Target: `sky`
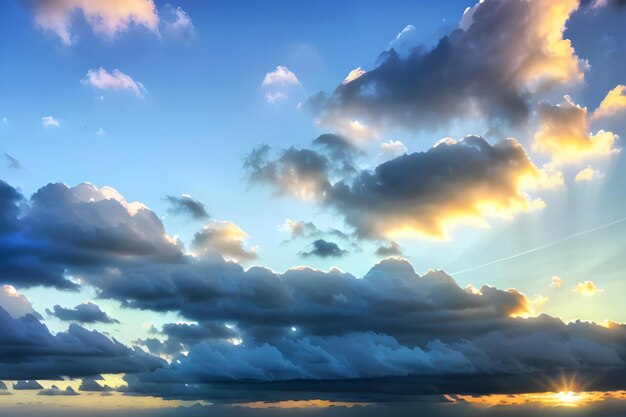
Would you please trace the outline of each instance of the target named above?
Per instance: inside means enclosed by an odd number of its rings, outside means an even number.
[[[28,416],[99,412],[103,415],[253,415],[414,415],[416,409],[436,415],[623,415],[626,411],[626,312],[623,308],[626,218],[624,138],[626,134],[626,5],[622,0],[342,1],[306,1],[10,0],[0,5],[0,290],[0,414]]]

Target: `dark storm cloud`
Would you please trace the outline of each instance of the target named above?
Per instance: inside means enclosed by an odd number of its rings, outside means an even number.
[[[83,379],[79,387],[79,391],[90,392],[110,392],[115,390],[107,385],[100,385],[96,380],[90,379]]]
[[[466,12],[457,30],[443,37],[435,47],[427,51],[417,46],[405,58],[392,49],[382,53],[374,69],[350,76],[329,95],[321,93],[309,98],[308,105],[324,124],[337,125],[355,120],[364,120],[375,125],[398,124],[417,129],[444,125],[453,120],[471,117],[481,117],[519,123],[527,120],[532,93],[545,91],[555,86],[582,80],[583,66],[562,33],[570,13],[577,8],[577,0],[534,1],[516,0],[488,0],[478,4]]]
[[[119,321],[109,316],[106,312],[102,311],[98,305],[90,302],[88,302],[76,306],[75,308],[64,308],[58,305],[53,306],[53,311],[47,310],[47,313],[56,317],[61,320],[68,321],[72,321],[82,323],[119,323]]]
[[[382,244],[376,249],[375,254],[379,256],[402,256],[402,250],[398,243],[392,241],[387,244]]]
[[[167,195],[165,198],[170,205],[168,212],[178,215],[185,215],[190,217],[194,220],[205,220],[210,217],[203,203],[194,199],[187,195],[183,195],[179,197]]]
[[[418,235],[439,238],[447,237],[450,228],[460,223],[486,224],[485,216],[509,216],[517,212],[542,207],[539,200],[533,201],[524,193],[523,186],[537,187],[544,186],[545,176],[532,163],[521,145],[515,139],[507,139],[494,145],[477,136],[469,136],[459,142],[445,138],[427,151],[404,155],[376,166],[372,171],[363,170],[332,184],[329,179],[333,162],[322,155],[310,150],[297,150],[290,148],[275,160],[269,159],[269,151],[264,148],[262,158],[255,157],[257,150],[250,155],[257,163],[246,165],[251,182],[269,184],[276,195],[289,194],[306,199],[310,197],[326,207],[337,210],[360,237],[375,239],[389,238],[399,234]]]
[[[42,387],[36,380],[20,380],[13,383],[13,389],[16,390],[32,390],[43,389],[43,385]]]
[[[70,188],[63,184],[49,184],[35,193],[30,200],[25,200],[18,191],[4,182],[0,182],[0,269],[3,273],[3,280],[19,288],[39,285],[56,287],[60,289],[76,289],[77,285],[70,280],[67,273],[85,269],[109,266],[117,262],[122,263],[141,261],[168,262],[177,262],[182,255],[180,243],[166,236],[162,223],[154,213],[138,203],[128,203],[113,189],[106,187],[99,189],[90,184],[83,184]]]
[[[336,243],[322,239],[318,239],[311,243],[312,248],[307,251],[303,251],[299,253],[299,256],[305,258],[313,256],[318,257],[324,258],[333,257],[340,257],[345,256],[348,252],[340,248]]]
[[[103,373],[137,372],[153,369],[158,366],[163,366],[164,362],[141,351],[130,349],[116,341],[110,339],[96,331],[89,331],[77,325],[71,325],[66,332],[51,334],[48,329],[33,316],[29,315],[16,319],[0,308],[0,379],[56,379],[62,376],[88,376]]]

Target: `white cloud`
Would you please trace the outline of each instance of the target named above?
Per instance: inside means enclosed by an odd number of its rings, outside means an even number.
[[[128,30],[131,25],[142,26],[158,35],[158,25],[159,19],[154,2],[150,0],[108,0],[104,1],[90,0],[37,0],[35,10],[35,22],[41,29],[54,32],[61,40],[64,45],[71,45],[74,41],[71,29],[74,19],[80,11],[87,23],[96,34],[107,38],[114,38],[117,34]]]
[[[575,181],[578,182],[586,181],[590,181],[597,178],[601,178],[605,175],[601,171],[595,170],[590,166],[587,166],[587,167],[578,172],[575,177]]]
[[[297,87],[301,88],[302,86],[296,75],[286,67],[282,66],[277,66],[276,70],[266,73],[262,83],[262,86],[265,91],[265,98],[270,103],[274,103],[279,100],[284,100],[289,98],[289,94],[293,89]]]
[[[99,90],[110,90],[117,91],[128,90],[134,93],[138,97],[143,99],[144,95],[147,91],[141,83],[134,80],[129,76],[116,69],[110,73],[101,67],[96,70],[89,70],[86,75],[86,76],[81,82],[86,85],[89,85]]]
[[[277,66],[276,70],[271,72],[266,73],[261,86],[266,87],[277,85],[301,85],[296,75],[286,67],[282,66]]]
[[[380,144],[380,150],[384,155],[388,155],[392,157],[396,157],[407,153],[407,148],[402,142],[398,140],[394,141],[395,140],[389,140],[388,142],[384,142]]]
[[[101,136],[106,136],[107,134],[107,132],[101,127],[100,126],[96,132],[96,135]]]
[[[580,282],[571,290],[581,295],[589,297],[593,296],[604,291],[603,289],[598,288],[594,282],[590,281],[583,281],[585,282]]]
[[[59,127],[60,125],[60,120],[56,119],[52,116],[45,116],[43,117],[42,118],[42,123],[44,127]]]

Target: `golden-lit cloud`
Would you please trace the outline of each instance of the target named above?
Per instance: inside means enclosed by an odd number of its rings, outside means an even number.
[[[82,0],[37,0],[35,10],[35,22],[40,28],[54,32],[66,46],[73,43],[71,28],[76,13],[80,11],[89,25],[96,34],[109,38],[113,38],[119,33],[126,31],[131,25],[142,26],[157,34],[159,19],[154,2],[150,0],[110,0],[104,1]]]
[[[249,237],[247,233],[234,223],[227,221],[212,221],[204,225],[203,229],[195,234],[192,244],[192,249],[195,254],[202,254],[203,252],[212,251],[216,252],[230,260],[241,261],[257,259],[257,247],[253,247],[248,250],[244,248],[244,243]]]
[[[593,113],[591,119],[597,119],[613,116],[626,110],[626,85],[619,85],[609,91],[598,107]]]
[[[448,401],[455,402],[459,401],[492,407],[497,406],[508,406],[530,404],[534,404],[547,407],[579,407],[594,403],[610,400],[626,400],[626,391],[587,391],[579,392],[569,390],[565,391],[513,394],[495,394],[475,396],[467,395],[446,395]]]
[[[579,283],[571,290],[581,295],[589,297],[593,296],[604,291],[603,289],[597,287],[597,285],[592,281],[584,281]]]
[[[316,399],[309,400],[289,400],[274,402],[270,402],[260,401],[247,403],[235,404],[232,407],[241,407],[257,409],[270,409],[274,408],[283,409],[298,409],[319,408],[338,407],[351,408],[357,406],[367,406],[368,403],[345,402]]]
[[[592,181],[594,179],[600,178],[604,176],[604,174],[598,170],[594,170],[591,166],[587,166],[587,167],[579,171],[574,178],[576,182]]]
[[[540,103],[538,109],[539,126],[533,138],[532,149],[538,152],[551,155],[553,165],[559,165],[579,162],[590,158],[610,156],[621,151],[616,145],[618,136],[611,132],[601,130],[594,134],[590,133],[588,129],[588,112],[586,107],[582,107],[574,103],[569,96],[565,96],[563,102],[554,106],[544,102]]]
[[[555,276],[552,277],[551,283],[551,287],[554,288],[559,288],[561,287],[563,283],[563,279],[560,277],[555,275]]]

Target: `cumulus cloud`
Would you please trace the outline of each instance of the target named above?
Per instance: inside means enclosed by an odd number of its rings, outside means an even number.
[[[502,120],[514,123],[525,122],[530,113],[529,102],[533,93],[542,93],[558,86],[582,81],[586,64],[577,57],[568,39],[563,36],[566,21],[578,5],[578,0],[560,0],[547,2],[519,0],[486,0],[479,3],[463,17],[462,26],[441,39],[435,47],[427,51],[414,47],[406,56],[402,56],[394,49],[383,52],[376,67],[344,81],[329,95],[320,93],[310,98],[308,104],[322,124],[337,125],[355,120],[378,126],[390,125],[421,129],[430,126],[441,126],[457,119],[481,117],[489,120]],[[409,26],[404,33],[412,32]]]
[[[336,243],[324,240],[325,239],[317,239],[309,246],[313,247],[307,251],[303,251],[299,253],[299,256],[305,258],[314,256],[322,258],[335,257],[341,257],[347,254],[348,252],[340,248]]]
[[[114,91],[121,91],[126,90],[132,92],[139,98],[143,99],[146,92],[145,87],[141,83],[134,80],[129,76],[116,69],[110,72],[101,67],[98,69],[88,71],[84,79],[80,80],[83,84],[92,86],[95,89],[103,91],[109,90]]]
[[[590,133],[588,129],[588,121],[587,108],[575,104],[569,96],[565,96],[563,102],[554,106],[545,102],[539,103],[538,110],[539,126],[534,135],[532,147],[535,151],[549,154],[556,165],[579,162],[595,157],[606,157],[621,151],[616,145],[618,136],[610,132],[601,130],[594,134]]]
[[[593,113],[591,117],[593,119],[597,119],[614,116],[626,110],[626,85],[619,85],[611,90]]]
[[[158,27],[159,19],[153,0],[113,0],[103,1],[81,0],[35,0],[35,22],[41,29],[55,33],[61,40],[64,45],[70,45],[75,41],[72,31],[73,22],[79,11],[94,32],[98,35],[111,39],[120,33],[126,31],[132,26],[142,26],[152,32],[158,34]]]
[[[587,167],[581,170],[576,174],[574,179],[577,182],[591,181],[594,179],[601,178],[605,175],[601,171],[595,170],[590,166],[587,166]]]
[[[515,139],[508,139],[491,146],[481,137],[471,136],[459,141],[444,138],[427,151],[404,155],[379,165],[372,170],[364,170],[331,183],[331,173],[335,172],[332,161],[323,155],[312,150],[289,148],[273,161],[269,157],[269,148],[265,146],[257,148],[246,159],[245,165],[251,183],[269,184],[277,195],[292,195],[307,200],[312,200],[339,212],[360,237],[382,239],[398,236],[418,236],[448,239],[451,227],[462,224],[486,227],[486,217],[511,217],[517,213],[544,207],[542,200],[529,198],[524,189],[553,186],[554,182],[531,162],[521,145]]]
[[[19,192],[9,185],[0,181],[0,266],[5,282],[20,287],[43,285],[66,289],[77,288],[76,279],[72,280],[68,273],[68,268],[76,275],[82,270],[110,264],[115,259],[120,263],[132,263],[140,259],[161,262],[177,262],[182,255],[182,247],[179,242],[166,234],[161,222],[155,214],[140,203],[135,202],[129,203],[115,190],[109,187],[98,188],[86,183],[71,188],[63,184],[50,184],[42,188],[27,201]]]
[[[262,82],[262,86],[265,91],[265,97],[267,101],[271,103],[288,98],[290,93],[294,87],[301,87],[301,84],[296,75],[285,66],[277,66],[275,70],[270,72],[266,73]]]
[[[226,221],[214,221],[206,224],[201,231],[196,233],[191,245],[193,251],[197,253],[209,252],[214,251],[227,258],[239,261],[247,261],[257,259],[256,248],[247,251],[243,246],[244,242],[248,239],[247,233],[234,223]]]
[[[323,230],[318,228],[313,222],[297,221],[290,219],[286,219],[284,223],[280,227],[281,229],[289,232],[291,240],[302,238],[308,238],[327,235],[336,237],[347,240],[351,237],[340,230],[334,229],[327,229]]]
[[[52,116],[45,116],[43,117],[42,118],[42,125],[45,127],[59,127],[60,125],[60,120],[56,119]]]
[[[190,217],[194,220],[205,220],[210,217],[203,203],[186,194],[184,194],[179,197],[169,195],[164,198],[170,205],[167,212],[177,215],[186,215]]]
[[[98,305],[92,302],[87,302],[78,305],[74,308],[64,308],[59,305],[53,306],[53,311],[47,310],[47,314],[54,316],[63,321],[70,321],[82,323],[119,323],[119,321],[109,316],[106,312],[102,311]]]
[[[589,297],[593,296],[604,291],[603,289],[597,287],[593,281],[584,281],[576,284],[572,291],[584,296]]]

